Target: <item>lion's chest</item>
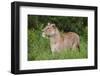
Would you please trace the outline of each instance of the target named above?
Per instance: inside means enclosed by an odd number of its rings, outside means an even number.
[[[52,53],[53,52],[59,52],[63,47],[63,42],[57,41],[55,42],[54,42],[50,44],[51,46]]]

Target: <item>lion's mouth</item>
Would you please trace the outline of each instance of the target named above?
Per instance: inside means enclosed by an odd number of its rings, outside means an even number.
[[[42,33],[42,37],[46,38],[50,37],[44,33]]]
[[[45,33],[42,33],[42,37],[46,37]]]

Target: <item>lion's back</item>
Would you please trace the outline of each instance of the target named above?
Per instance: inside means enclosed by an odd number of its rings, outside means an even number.
[[[64,42],[65,46],[70,47],[72,47],[74,44],[75,46],[79,45],[80,41],[79,35],[77,33],[73,32],[67,32],[69,33],[65,33],[63,34],[64,38]]]

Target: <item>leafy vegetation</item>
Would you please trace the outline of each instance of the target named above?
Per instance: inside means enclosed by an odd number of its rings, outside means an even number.
[[[45,60],[60,59],[73,59],[86,58],[88,57],[87,44],[87,30],[88,32],[87,28],[88,30],[87,25],[87,18],[85,17],[72,17],[68,16],[70,17],[65,16],[67,17],[63,16],[40,16],[28,15],[28,60]],[[42,37],[42,32],[41,30],[46,26],[48,22],[50,22],[55,23],[59,30],[63,32],[67,32],[72,31],[78,33],[80,37],[80,52],[76,50],[69,50],[71,49],[67,50],[65,49],[63,52],[52,54],[50,47],[49,40],[45,38]]]

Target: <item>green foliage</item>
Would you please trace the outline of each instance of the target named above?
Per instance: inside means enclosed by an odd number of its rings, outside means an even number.
[[[29,61],[34,60],[45,60],[60,59],[75,59],[79,58],[77,59],[82,58],[87,58],[87,43],[88,42],[84,41],[85,40],[81,37],[80,41],[81,39],[80,48],[81,49],[80,52],[76,50],[66,50],[66,48],[63,52],[52,54],[50,47],[49,40],[42,37],[41,36],[41,31],[35,30],[33,31],[32,29],[28,31],[28,38],[29,36],[28,41],[28,60],[31,60]]]
[[[88,37],[87,33],[88,31],[87,20],[88,22],[87,17],[78,17],[62,16],[40,16],[28,15],[28,60],[45,60],[60,59],[73,59],[86,58],[88,57],[87,42],[87,35]],[[63,52],[52,54],[50,47],[50,43],[48,39],[43,38],[41,35],[42,35],[42,31],[41,30],[46,26],[48,22],[55,23],[58,29],[62,32],[68,32],[70,31],[78,33],[80,37],[80,52],[76,50],[66,50],[66,48]]]
[[[38,25],[42,25],[40,26],[45,27],[46,26],[48,22],[55,23],[57,27],[58,27],[60,31],[68,32],[69,31],[75,32],[81,35],[83,34],[84,30],[87,32],[87,30],[85,30],[87,27],[87,22],[88,20],[87,19],[89,18],[85,17],[75,17],[71,16],[73,17],[69,16],[43,16],[39,15],[41,16],[28,15],[28,24],[29,28],[39,29],[37,28],[41,27]]]

